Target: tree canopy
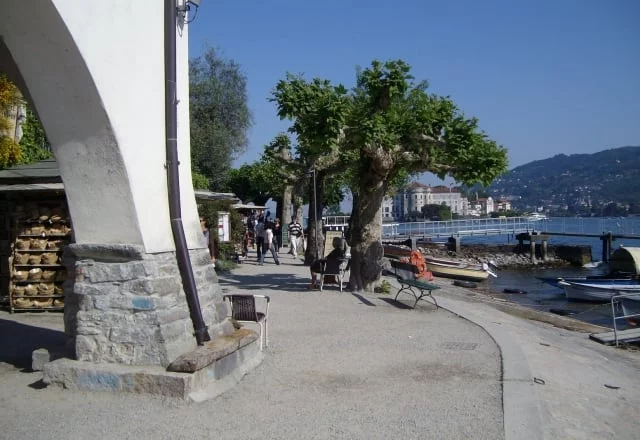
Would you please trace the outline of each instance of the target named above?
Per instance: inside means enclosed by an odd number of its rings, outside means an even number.
[[[351,222],[352,269],[350,283],[354,290],[372,290],[379,278],[382,269],[381,232],[381,207],[383,198],[389,190],[390,183],[404,173],[431,172],[441,178],[452,176],[456,181],[471,184],[477,182],[487,184],[507,170],[506,150],[478,129],[478,120],[464,115],[450,98],[427,93],[428,82],[414,82],[408,63],[400,60],[383,62],[373,61],[369,67],[358,72],[356,86],[352,92],[353,104],[345,129],[345,146],[359,158],[354,164],[357,168],[356,197]]]
[[[52,154],[50,150],[50,145],[43,128],[39,120],[33,111],[27,106],[26,113],[26,117],[22,125],[22,137],[19,142],[22,152],[21,163],[29,163],[50,158]]]
[[[246,77],[237,63],[223,57],[212,48],[207,48],[200,57],[192,58],[189,64],[190,86],[190,121],[192,168],[194,179],[201,187],[204,182],[203,178],[208,180],[208,189],[219,191],[225,190],[225,183],[234,158],[246,150],[248,143],[247,133],[252,124],[252,118],[248,103]]]
[[[338,175],[342,179],[346,179],[348,168],[341,147],[344,125],[349,111],[350,99],[347,89],[341,85],[333,85],[330,81],[322,79],[307,80],[300,76],[288,74],[285,79],[278,82],[272,94],[272,101],[276,103],[279,118],[293,121],[288,131],[295,135],[297,143],[294,152],[287,165],[291,171],[311,177],[307,185],[307,199],[313,204],[309,210],[309,221],[308,244],[304,263],[309,264],[322,253],[323,242],[316,242],[316,229],[322,228],[321,215],[326,197],[330,194],[331,204],[342,198]],[[330,189],[328,177],[332,177]]]
[[[405,180],[408,175],[424,172],[431,172],[442,178],[450,176],[460,183],[472,184],[477,182],[488,184],[507,169],[506,149],[498,145],[479,129],[477,118],[466,118],[450,98],[427,93],[428,82],[415,82],[408,64],[400,60],[383,62],[373,61],[370,67],[357,71],[356,85],[350,92],[341,85],[335,86],[322,79],[307,80],[289,75],[276,86],[273,99],[277,104],[279,117],[293,120],[291,131],[298,136],[300,159],[323,171],[322,180],[341,175],[346,179],[354,198],[350,229],[350,241],[352,257],[350,285],[353,290],[372,290],[380,275],[382,267],[381,228],[381,207],[383,198],[394,185]]]

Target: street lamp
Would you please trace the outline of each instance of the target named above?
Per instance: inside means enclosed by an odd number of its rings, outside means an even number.
[[[305,174],[308,175],[313,174],[313,202],[314,220],[315,224],[314,225],[314,239],[315,237],[314,252],[315,260],[319,259],[318,250],[318,243],[319,243],[318,239],[317,204],[317,200],[316,177],[316,171],[315,167],[311,167]]]

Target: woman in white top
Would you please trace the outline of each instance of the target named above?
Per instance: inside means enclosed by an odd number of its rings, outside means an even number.
[[[268,248],[270,250],[276,264],[280,266],[278,255],[275,246],[273,228],[272,222],[268,222],[265,224],[264,237],[264,246],[263,251],[261,255],[261,259],[260,264],[262,265],[264,262],[264,256]]]

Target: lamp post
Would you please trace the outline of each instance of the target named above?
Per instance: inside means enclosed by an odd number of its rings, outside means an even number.
[[[313,178],[313,201],[314,223],[315,221],[314,228],[314,237],[315,241],[314,246],[314,260],[317,260],[319,258],[318,251],[318,238],[317,215],[317,196],[316,175],[316,171],[315,167],[311,167],[306,174],[312,174]]]
[[[317,210],[317,203],[316,170],[314,166],[313,171],[313,188],[314,210],[314,233],[315,239],[314,250],[315,260],[319,259],[318,250],[318,233]]]

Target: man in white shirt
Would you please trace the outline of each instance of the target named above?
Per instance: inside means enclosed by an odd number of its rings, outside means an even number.
[[[297,258],[297,251],[299,247],[300,241],[303,237],[303,231],[302,226],[298,222],[296,216],[293,216],[291,222],[288,226],[288,230],[290,239],[290,243],[291,251],[294,257]]]

